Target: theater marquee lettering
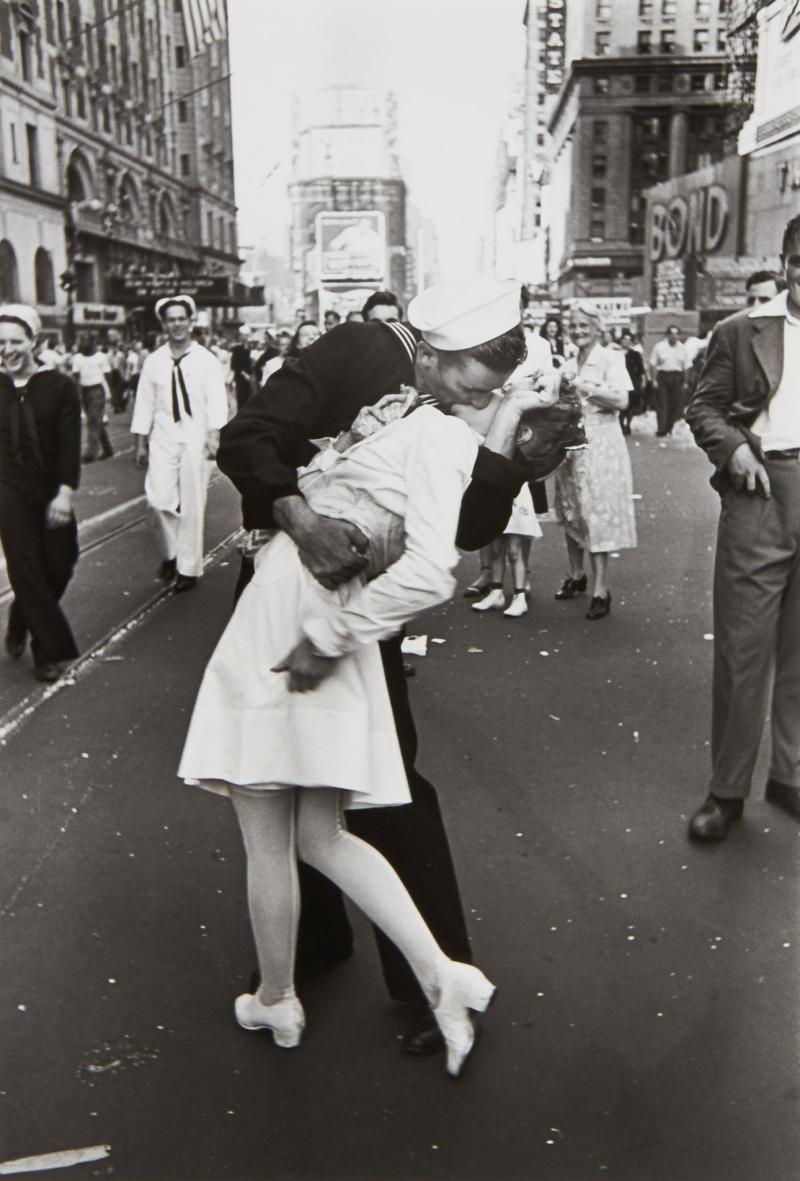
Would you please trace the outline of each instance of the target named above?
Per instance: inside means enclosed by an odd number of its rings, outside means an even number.
[[[655,203],[651,206],[649,244],[649,258],[653,264],[665,259],[676,259],[691,254],[700,255],[712,253],[722,246],[728,229],[730,213],[728,197],[725,188],[719,184],[712,184],[696,190],[685,197],[677,195],[662,203]]]

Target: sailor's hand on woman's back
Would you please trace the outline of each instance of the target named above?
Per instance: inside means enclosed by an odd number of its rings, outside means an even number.
[[[317,581],[326,589],[331,590],[355,577],[366,565],[367,540],[359,529],[348,522],[315,513],[301,496],[290,496],[276,501],[273,510],[276,523],[296,544],[301,561]]]

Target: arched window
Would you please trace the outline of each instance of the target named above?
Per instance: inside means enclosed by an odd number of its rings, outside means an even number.
[[[8,240],[4,239],[0,243],[0,302],[19,302],[18,266],[16,256],[13,248]]]
[[[88,201],[93,195],[93,185],[91,169],[86,159],[80,151],[76,150],[72,153],[67,167],[66,176],[67,200],[76,203]]]
[[[54,273],[51,255],[46,249],[40,247],[36,250],[34,262],[36,299],[37,304],[52,305],[56,304]]]

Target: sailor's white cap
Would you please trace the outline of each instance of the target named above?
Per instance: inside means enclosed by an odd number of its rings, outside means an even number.
[[[12,319],[20,322],[27,327],[32,338],[36,337],[41,331],[41,321],[36,309],[29,305],[19,304],[1,304],[0,309],[0,319]]]
[[[196,315],[197,311],[194,299],[190,296],[185,294],[178,294],[160,299],[155,303],[155,314],[160,319],[168,306],[175,304],[182,305],[186,308],[188,316],[193,319]]]
[[[481,276],[449,281],[428,288],[410,301],[407,315],[410,323],[422,332],[423,339],[434,348],[446,351],[457,351],[472,348],[500,336],[520,323],[520,283],[514,280],[501,280]]]

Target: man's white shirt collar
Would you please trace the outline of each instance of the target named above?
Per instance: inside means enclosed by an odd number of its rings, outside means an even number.
[[[758,318],[771,317],[784,318],[792,324],[800,324],[799,320],[788,311],[788,292],[784,290],[764,304],[755,306],[748,314],[750,318]]]

